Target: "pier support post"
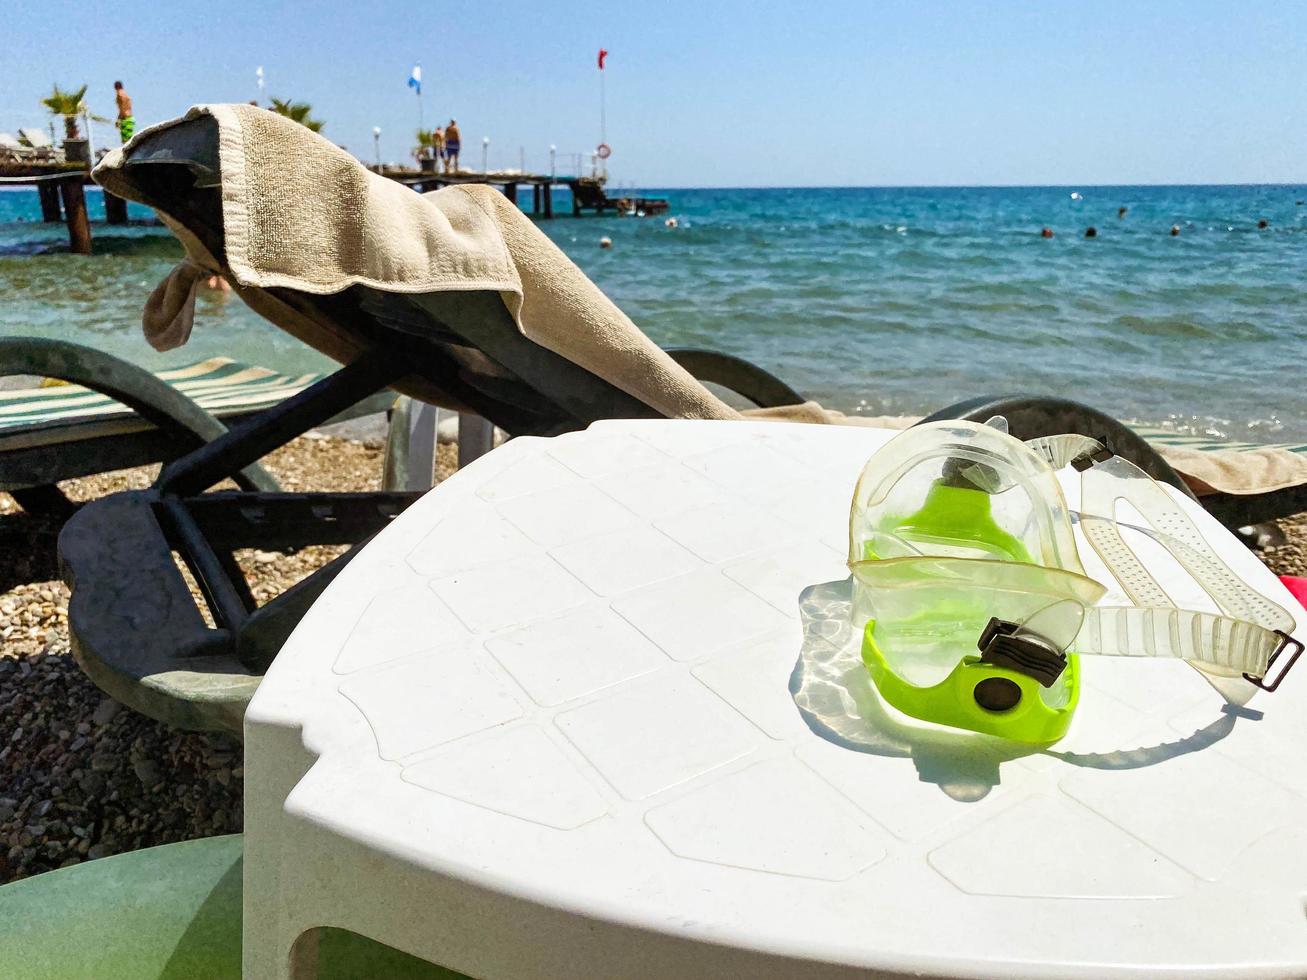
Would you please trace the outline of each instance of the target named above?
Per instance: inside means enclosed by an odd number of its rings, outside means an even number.
[[[581,205],[579,196],[577,193],[575,185],[572,185],[572,211],[574,217],[579,217],[581,214]]]
[[[517,192],[518,184],[515,182],[510,182],[503,185],[503,192],[510,202],[517,206]]]
[[[548,219],[552,219],[553,215],[552,196],[552,183],[547,183],[543,185],[543,196],[544,218]]]
[[[532,185],[532,214],[539,214],[541,207],[541,186],[537,183]]]
[[[37,184],[43,223],[54,223],[63,221],[59,200],[59,192],[56,183],[49,181],[42,181]]]
[[[110,193],[106,190],[103,194],[106,219],[106,223],[110,225],[121,225],[126,224],[128,220],[126,200]]]
[[[60,194],[62,199],[69,235],[71,251],[75,254],[90,255],[92,251],[90,228],[82,182],[79,178],[60,181]]]

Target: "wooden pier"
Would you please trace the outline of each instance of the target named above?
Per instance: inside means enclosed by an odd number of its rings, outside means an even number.
[[[520,188],[531,187],[531,214],[544,219],[554,218],[554,189],[561,187],[570,191],[572,215],[579,216],[586,212],[644,216],[665,213],[669,207],[667,199],[635,197],[610,198],[606,195],[603,178],[533,174],[513,171],[441,173],[410,168],[384,167],[370,170],[423,192],[455,184],[482,183],[498,186],[516,205]],[[74,254],[91,255],[92,241],[84,188],[94,183],[85,164],[77,163],[0,161],[0,185],[34,186],[38,191],[43,222],[64,222],[68,229],[70,249]],[[106,224],[121,225],[128,222],[126,201],[104,191]]]
[[[92,251],[91,231],[84,190],[87,184],[93,185],[87,165],[80,163],[36,162],[2,162],[0,166],[0,185],[34,185],[38,191],[43,222],[50,223],[64,222],[68,229],[70,249],[74,254],[90,255]],[[104,198],[107,225],[127,224],[127,202],[105,191]]]
[[[554,217],[553,192],[555,187],[564,187],[570,192],[574,217],[589,211],[600,216],[608,211],[620,214],[645,215],[664,213],[670,208],[667,199],[633,197],[609,198],[605,191],[603,178],[523,173],[519,171],[459,172],[449,173],[402,167],[383,166],[370,168],[384,176],[423,192],[436,190],[444,186],[481,183],[499,187],[510,200],[518,204],[518,189],[529,185],[532,189],[531,214],[546,219]]]

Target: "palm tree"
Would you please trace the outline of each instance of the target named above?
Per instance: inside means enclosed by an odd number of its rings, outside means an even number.
[[[416,134],[417,145],[414,149],[413,156],[420,162],[425,159],[430,159],[434,157],[435,137],[434,130],[417,129]]]
[[[54,115],[63,117],[67,138],[75,140],[81,137],[77,121],[78,115],[85,111],[84,99],[88,86],[84,85],[76,91],[61,89],[58,84],[54,84],[52,95],[41,100],[43,105]]]
[[[271,98],[271,111],[299,123],[314,132],[321,132],[325,122],[311,118],[312,107],[309,103]]]

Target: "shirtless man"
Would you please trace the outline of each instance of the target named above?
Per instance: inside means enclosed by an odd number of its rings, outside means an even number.
[[[456,173],[459,169],[459,154],[461,142],[460,133],[455,120],[451,119],[445,130],[444,138],[445,148],[445,172],[450,173]]]
[[[114,85],[117,108],[117,122],[121,138],[123,143],[128,142],[134,133],[135,125],[131,98],[126,92],[121,81],[115,81]]]

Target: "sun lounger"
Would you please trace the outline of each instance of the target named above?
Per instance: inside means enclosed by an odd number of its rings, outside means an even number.
[[[51,148],[53,145],[51,139],[43,130],[33,127],[25,127],[18,130],[19,138],[22,143],[33,148]]]
[[[245,703],[296,622],[353,554],[353,550],[259,608],[231,557],[234,549],[360,544],[416,498],[415,492],[348,494],[205,493],[213,484],[344,408],[386,387],[450,410],[475,413],[514,436],[558,434],[602,419],[663,417],[731,420],[743,417],[700,383],[706,381],[737,391],[768,417],[810,422],[850,421],[803,400],[789,386],[747,362],[706,351],[661,352],[506,198],[486,186],[458,185],[422,197],[365,169],[357,160],[292,122],[250,106],[215,106],[194,110],[183,120],[142,132],[98,167],[95,178],[119,196],[155,207],[187,248],[187,260],[150,296],[143,323],[156,346],[180,345],[190,333],[195,285],[203,274],[224,274],[252,309],[343,364],[343,368],[165,467],[150,490],[116,494],[82,508],[59,537],[60,557],[73,590],[68,619],[78,661],[99,687],[138,710],[181,727],[241,732]],[[1091,435],[1108,435],[1115,449],[1171,483],[1181,482],[1149,446],[1114,421],[1093,412]],[[174,560],[174,552],[190,568],[205,597],[207,624]]]
[[[73,507],[56,487],[58,481],[172,459],[222,433],[227,428],[303,390],[322,376],[312,373],[289,375],[219,357],[153,374],[124,361],[83,346],[40,338],[0,338],[0,376],[25,375],[60,378],[81,383],[0,391],[0,490],[10,492],[28,511],[67,514]],[[385,410],[391,400],[383,395],[347,408],[336,420]],[[276,490],[276,483],[260,469],[252,468],[246,489]]]
[[[8,132],[0,132],[0,159],[12,159],[17,160],[23,158],[29,148],[24,146],[18,139]]]
[[[28,127],[18,129],[17,148],[9,148],[14,157],[25,162],[63,162],[63,151],[55,147],[47,133],[38,128]]]

